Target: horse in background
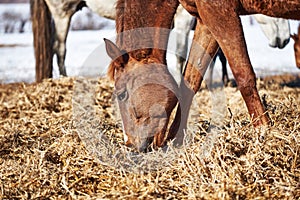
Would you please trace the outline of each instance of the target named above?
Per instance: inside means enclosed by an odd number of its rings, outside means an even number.
[[[272,17],[266,15],[260,14],[257,14],[253,15],[255,19],[258,23],[261,29],[269,41],[269,46],[273,48],[277,48],[282,49],[289,43],[290,39],[290,27],[289,22],[287,19]]]
[[[76,12],[86,6],[101,16],[111,19],[115,19],[115,0],[84,0],[86,1],[78,0],[46,0],[40,1],[30,0],[31,8],[31,12],[33,25],[34,43],[36,66],[36,81],[38,82],[45,78],[52,78],[52,64],[53,54],[57,54],[57,62],[59,69],[59,74],[63,76],[67,75],[65,64],[66,48],[66,40],[70,24],[71,18],[74,14]]]
[[[299,69],[300,67],[300,25],[299,23],[298,29],[298,33],[296,34],[291,35],[291,36],[294,41],[294,47],[295,59],[296,65]]]
[[[57,60],[59,68],[59,74],[63,76],[67,76],[65,64],[66,48],[66,40],[69,29],[71,18],[74,14],[76,12],[84,7],[89,7],[93,12],[97,13],[101,16],[110,19],[115,19],[115,0],[84,0],[86,1],[78,0],[64,0],[60,1],[54,0],[45,0],[46,3],[53,17],[55,28],[55,41],[53,47],[54,52],[57,56]]]
[[[226,64],[227,66],[227,60],[221,48],[219,48],[217,52],[209,66],[209,76],[208,85],[210,89],[212,87],[213,77],[213,71],[217,57],[220,61],[222,66],[222,81],[225,87],[226,85],[227,87],[229,80]]]

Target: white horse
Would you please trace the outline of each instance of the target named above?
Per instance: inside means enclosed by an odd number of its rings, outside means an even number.
[[[57,56],[57,60],[59,68],[60,75],[65,76],[67,75],[65,66],[66,46],[66,40],[68,32],[70,25],[71,18],[75,12],[82,8],[82,7],[87,6],[93,11],[97,13],[101,16],[111,19],[115,19],[115,0],[84,0],[86,1],[78,0],[44,0],[46,3],[52,15],[54,21],[55,27],[55,40],[53,48],[54,52]]]
[[[281,49],[285,47],[289,43],[290,37],[290,27],[288,19],[275,18],[260,14],[255,14],[254,17],[259,24],[263,32],[269,41],[269,46],[275,48],[277,47]],[[193,16],[188,13],[185,9],[180,6],[179,7],[176,14],[176,18],[174,20],[174,28],[177,34],[177,44],[176,48],[177,50],[176,54],[177,60],[177,64],[176,68],[178,73],[182,73],[184,65],[188,50],[188,36],[190,32],[192,24]],[[213,62],[210,67],[211,73],[209,74],[213,74],[212,73]],[[223,69],[223,73],[227,70],[225,69],[227,68]]]

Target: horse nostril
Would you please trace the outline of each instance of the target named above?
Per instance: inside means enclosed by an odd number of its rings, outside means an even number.
[[[289,38],[285,40],[282,42],[281,42],[280,38],[276,37],[276,44],[279,49],[283,49],[289,42]]]
[[[275,46],[279,48],[281,48],[281,41],[279,37],[276,37],[275,42],[276,40],[276,42]]]
[[[289,38],[285,40],[284,39],[283,46],[284,47],[289,43],[290,39]]]

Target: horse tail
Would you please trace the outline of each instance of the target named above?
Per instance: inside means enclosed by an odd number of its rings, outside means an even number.
[[[51,21],[52,19],[51,14],[44,0],[30,0],[31,17],[32,23],[32,27],[34,42],[33,40],[34,48],[35,60],[36,78],[36,82],[40,82],[46,78],[52,78],[53,60],[53,44],[54,40],[53,31],[53,25]]]

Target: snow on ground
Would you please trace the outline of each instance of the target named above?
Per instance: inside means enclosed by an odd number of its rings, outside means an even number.
[[[106,54],[103,39],[104,37],[114,41],[115,31],[112,25],[108,28],[102,30],[86,31],[71,31],[67,39],[67,54],[66,59],[67,73],[71,76],[99,76],[104,74],[110,60]],[[287,73],[300,73],[300,70],[296,68],[294,59],[293,42],[292,39],[286,48],[281,50],[272,48],[268,46],[268,41],[256,23],[251,27],[249,23],[249,17],[242,17],[245,35],[252,64],[258,76],[262,76],[269,75]],[[35,79],[35,66],[32,34],[29,32],[21,34],[6,34],[0,33],[0,58],[0,82],[4,83],[25,81],[26,82],[33,82]],[[175,49],[175,45],[172,41],[169,45],[168,62],[170,67],[174,69],[176,60],[174,55]],[[217,61],[214,73],[216,77],[221,77],[221,70],[220,63]],[[299,21],[291,21],[291,33],[296,32]],[[55,58],[54,61],[54,78],[58,78],[58,70]],[[175,37],[173,33],[170,37]],[[191,33],[190,38],[193,38]]]
[[[103,74],[104,72],[103,66],[108,66],[110,59],[106,54],[103,39],[103,37],[110,38],[115,33],[114,29],[109,30],[95,31],[71,31],[67,39],[67,54],[65,64],[67,67],[67,72],[69,76],[97,76]],[[22,34],[0,34],[0,44],[5,46],[0,49],[0,82],[8,83],[11,82],[18,82],[22,81],[27,82],[33,82],[35,79],[35,62],[33,44],[33,37],[31,33],[26,33]],[[54,57],[53,64],[53,74],[54,78],[59,78],[58,67],[56,61],[56,57]],[[12,48],[11,45],[18,45]]]

